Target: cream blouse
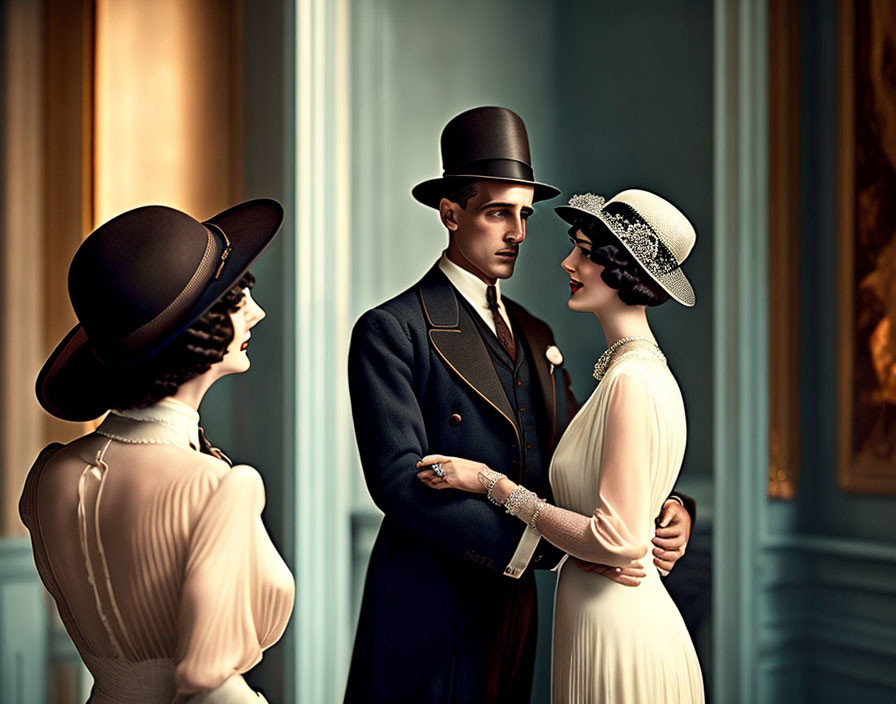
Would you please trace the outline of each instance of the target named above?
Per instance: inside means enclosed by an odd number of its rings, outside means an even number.
[[[260,518],[266,498],[260,474],[248,465],[234,466],[198,451],[198,413],[170,397],[150,408],[110,414],[95,432],[69,444],[46,447],[28,474],[20,505],[21,517],[31,533],[35,560],[43,582],[56,601],[61,618],[96,682],[91,702],[170,702],[201,698],[227,682],[227,701],[258,701],[239,676],[260,661],[263,650],[281,638],[294,604],[294,578],[271,542]]]

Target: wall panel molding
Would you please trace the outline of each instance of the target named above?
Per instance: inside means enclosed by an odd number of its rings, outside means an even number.
[[[837,556],[849,559],[881,561],[896,564],[896,545],[882,542],[830,536],[823,536],[801,533],[795,533],[786,535],[772,535],[764,536],[761,542],[762,549],[777,550],[791,550],[832,556]]]
[[[762,542],[764,571],[759,581],[761,623],[758,635],[760,690],[765,692],[763,701],[791,701],[794,697],[809,698],[812,686],[818,688],[820,697],[832,697],[838,682],[847,689],[857,687],[874,701],[880,688],[896,690],[896,564],[896,549],[885,543],[827,536],[792,534],[765,536]],[[794,695],[784,674],[807,678],[805,686]]]
[[[345,369],[351,325],[351,216],[357,212],[351,199],[350,44],[350,0],[298,0],[295,6],[294,29],[295,44],[294,203],[295,347],[296,414],[295,419],[295,557],[297,589],[295,614],[295,702],[337,702],[343,698],[353,635],[350,623],[351,583],[351,500],[354,483],[355,455]]]
[[[6,704],[26,704],[45,701],[47,682],[46,671],[48,660],[48,629],[45,592],[37,574],[32,557],[30,540],[23,538],[0,539],[0,700]]]
[[[768,466],[768,412],[767,199],[767,142],[766,36],[768,24],[765,4],[741,0],[716,0],[714,4],[715,68],[714,255],[713,260],[714,458],[715,510],[714,537],[713,556],[714,653],[712,698],[717,702],[759,702],[758,616],[760,605],[755,580],[762,568],[757,525],[764,525],[765,499],[768,486],[767,474],[756,470]]]

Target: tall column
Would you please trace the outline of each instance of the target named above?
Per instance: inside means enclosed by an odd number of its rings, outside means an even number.
[[[766,3],[747,0],[715,0],[715,200],[714,299],[714,471],[715,493],[713,563],[714,642],[713,701],[749,703],[758,702],[758,630],[759,552],[764,522],[768,454],[767,343],[767,140]]]
[[[346,373],[352,282],[351,222],[359,214],[350,197],[350,155],[349,68],[351,53],[349,38],[350,0],[298,0],[295,9],[295,214],[295,360],[296,413],[295,426],[295,530],[297,598],[295,615],[296,701],[313,702],[341,701],[344,690],[351,640],[349,613],[350,595],[350,513],[353,484],[361,479],[355,475],[354,440],[351,430]]]

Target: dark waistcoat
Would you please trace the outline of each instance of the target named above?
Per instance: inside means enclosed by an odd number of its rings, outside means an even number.
[[[549,455],[542,451],[549,441],[545,434],[548,422],[537,400],[528,347],[520,343],[520,331],[512,325],[516,347],[515,361],[511,358],[488,326],[466,301],[462,300],[479,331],[514,414],[513,419],[517,427],[522,448],[520,455],[523,461],[513,460],[514,473],[509,474],[510,478],[543,496],[547,496],[550,490],[547,474],[549,463]]]

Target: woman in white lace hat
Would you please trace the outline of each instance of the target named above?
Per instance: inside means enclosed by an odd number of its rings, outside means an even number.
[[[597,387],[569,425],[554,454],[549,476],[556,505],[551,505],[491,467],[464,459],[433,455],[424,458],[419,478],[434,489],[457,489],[482,494],[528,524],[529,528],[577,559],[625,570],[647,553],[655,533],[654,520],[679,474],[686,443],[686,420],[681,391],[649,326],[646,309],[673,299],[687,307],[695,303],[694,291],[680,267],[697,239],[692,225],[674,205],[654,194],[632,188],[607,201],[591,194],[576,196],[555,211],[569,223],[573,249],[561,265],[570,276],[570,309],[595,314],[609,346],[594,366]],[[701,703],[704,699],[701,670],[689,634],[654,565],[642,568],[640,584],[634,589],[566,563],[558,579],[554,627],[552,699],[556,704],[598,702],[618,704],[652,702]]]
[[[241,676],[261,659],[262,651],[280,639],[292,610],[295,582],[260,521],[265,499],[261,476],[251,466],[234,465],[206,440],[199,424],[198,406],[209,387],[223,376],[247,371],[250,331],[265,315],[249,293],[254,279],[247,269],[274,237],[282,220],[282,207],[274,201],[262,199],[237,205],[201,223],[182,212],[162,206],[144,206],[115,217],[88,236],[75,254],[69,273],[69,292],[79,323],[54,350],[38,376],[36,394],[46,410],[64,420],[85,421],[109,413],[95,431],[66,445],[55,443],[43,449],[27,477],[19,511],[31,534],[35,563],[68,632],[94,678],[90,704],[201,702],[208,704],[261,702]]]

